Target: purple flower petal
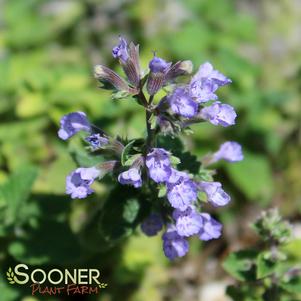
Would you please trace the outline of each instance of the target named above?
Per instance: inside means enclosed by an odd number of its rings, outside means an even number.
[[[223,206],[227,205],[230,201],[231,199],[229,195],[222,189],[222,187],[221,183],[217,182],[206,182],[202,181],[204,182],[200,182],[198,186],[202,191],[206,193],[207,197],[209,203],[216,207]]]
[[[237,116],[236,112],[234,111],[233,107],[227,104],[222,104],[219,102],[215,102],[211,105],[203,108],[200,113],[200,116],[211,123],[215,125],[220,125],[224,127],[226,127],[235,124],[235,120]]]
[[[61,118],[60,124],[60,128],[58,132],[58,135],[61,139],[66,140],[68,139],[81,130],[89,132],[91,131],[91,126],[89,122],[86,117],[86,114],[82,112],[74,112],[66,115]]]
[[[213,156],[213,162],[223,159],[230,162],[235,162],[243,160],[243,157],[242,148],[240,144],[236,142],[232,141],[229,141],[222,144],[219,149]]]
[[[155,236],[163,227],[163,222],[162,218],[159,214],[153,213],[152,213],[142,222],[141,226],[141,230],[148,236]]]
[[[219,222],[212,218],[209,214],[205,213],[201,213],[202,218],[203,220],[203,224],[199,233],[198,234],[200,239],[206,241],[219,238],[221,236],[222,226]]]
[[[188,118],[194,117],[197,113],[198,109],[198,105],[189,95],[185,89],[186,88],[177,88],[172,94],[167,97],[170,107],[173,112],[182,116]]]
[[[130,168],[130,169],[119,174],[118,179],[119,182],[124,185],[131,185],[135,187],[136,188],[138,188],[142,186],[142,182],[141,173],[139,169],[135,168]]]

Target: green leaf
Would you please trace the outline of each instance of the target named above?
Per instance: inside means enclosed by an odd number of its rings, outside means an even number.
[[[181,163],[181,161],[178,157],[174,156],[172,156],[171,155],[170,160],[173,165],[177,165]]]
[[[283,281],[281,284],[281,287],[288,292],[297,294],[301,294],[301,275],[299,275],[292,278],[288,281],[287,282]]]
[[[135,220],[138,214],[140,207],[140,205],[137,199],[133,198],[126,200],[124,207],[123,217],[125,221],[129,223],[133,223]]]
[[[85,167],[91,167],[96,165],[99,163],[104,162],[104,160],[103,156],[97,155],[92,155],[87,153],[87,152],[79,150],[78,148],[74,148],[71,152],[71,156],[78,166]]]
[[[269,259],[267,259],[267,252],[263,252],[258,255],[256,263],[257,265],[257,272],[256,270],[257,275],[257,279],[260,279],[270,275],[274,273],[277,267],[277,263],[276,262]]]
[[[255,263],[257,255],[257,252],[253,250],[241,250],[243,251],[234,252],[230,254],[229,255],[225,260],[223,263],[223,267],[230,275],[239,280],[244,281],[251,281],[256,280],[256,274]]]
[[[167,189],[166,185],[160,185],[158,195],[159,199],[160,198],[164,197],[167,193]]]
[[[133,140],[130,142],[125,146],[121,155],[121,162],[124,167],[127,160],[128,160],[128,156],[131,149],[136,140]]]
[[[138,154],[134,155],[130,157],[129,158],[124,164],[124,166],[131,166],[134,162],[134,161],[140,157],[141,155],[142,154]]]
[[[244,160],[238,163],[226,165],[230,177],[235,183],[246,195],[250,199],[254,201],[259,202],[263,204],[267,204],[271,199],[274,188],[274,184],[273,180],[272,171],[268,161],[264,156],[245,152],[244,155]]]
[[[5,201],[6,205],[6,209],[5,224],[12,224],[16,222],[21,217],[22,213],[22,209],[26,206],[25,202],[28,198],[31,192],[31,190],[38,173],[37,168],[33,167],[26,166],[21,168],[15,173],[8,178],[7,182],[0,186],[0,199]]]

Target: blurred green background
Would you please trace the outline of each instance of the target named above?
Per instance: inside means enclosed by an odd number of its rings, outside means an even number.
[[[265,207],[277,207],[299,227],[301,208],[301,4],[299,0],[185,0],[180,1],[114,0],[107,1],[95,0],[9,0],[0,2],[0,230],[0,301],[35,301],[41,298],[30,297],[30,288],[20,289],[7,283],[4,271],[19,262],[42,267],[61,266],[99,267],[103,272],[103,281],[110,285],[97,296],[76,298],[42,296],[43,300],[131,300],[135,301],[162,300],[198,300],[202,301],[229,300],[222,296],[226,277],[219,264],[226,253],[256,240],[249,232],[248,224]],[[220,164],[218,177],[232,197],[232,205],[216,212],[225,225],[224,235],[221,240],[203,245],[193,240],[190,254],[179,262],[170,264],[162,254],[160,237],[146,238],[138,232],[108,252],[104,252],[103,242],[98,241],[94,226],[83,228],[94,212],[100,209],[109,185],[104,182],[96,185],[97,195],[88,199],[75,201],[64,195],[66,175],[76,166],[70,155],[77,144],[76,140],[66,143],[58,139],[57,132],[61,115],[78,110],[84,111],[95,124],[112,134],[133,139],[145,135],[143,110],[131,101],[112,101],[108,92],[98,89],[92,70],[93,65],[101,63],[121,72],[111,56],[111,47],[117,44],[119,33],[140,45],[142,66],[146,68],[154,50],[168,61],[192,59],[195,71],[201,63],[207,60],[233,80],[233,84],[219,92],[221,100],[234,106],[238,113],[237,125],[226,129],[206,124],[193,126],[194,135],[184,137],[186,147],[198,156],[217,149],[219,144],[227,140],[236,140],[243,145],[245,160],[236,164]]]

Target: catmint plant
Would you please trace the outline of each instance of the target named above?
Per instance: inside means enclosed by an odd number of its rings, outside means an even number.
[[[120,37],[118,45],[113,48],[112,55],[120,64],[126,76],[125,79],[107,67],[100,65],[94,66],[94,75],[104,88],[112,91],[114,100],[127,98],[145,109],[146,134],[143,138],[127,141],[118,137],[112,137],[92,124],[84,112],[75,112],[65,115],[61,120],[61,127],[58,134],[61,139],[67,140],[80,131],[84,133],[84,142],[92,153],[105,153],[105,158],[112,157],[107,160],[90,167],[79,167],[67,176],[65,192],[73,198],[85,198],[93,193],[92,183],[110,173],[114,176],[116,185],[125,185],[133,188],[137,195],[144,194],[135,208],[146,208],[140,221],[141,229],[147,236],[153,236],[162,231],[163,249],[165,255],[171,260],[185,255],[189,249],[188,237],[196,236],[201,240],[206,241],[219,238],[222,232],[222,224],[204,210],[208,206],[218,207],[227,205],[230,201],[230,197],[223,189],[221,183],[213,181],[214,172],[207,167],[220,160],[235,162],[243,159],[241,146],[236,142],[230,141],[223,143],[219,149],[199,160],[201,167],[193,172],[181,162],[181,155],[175,156],[176,150],[165,147],[161,138],[171,136],[174,140],[178,136],[186,133],[190,125],[208,121],[214,126],[228,127],[235,124],[236,114],[231,106],[218,100],[218,88],[231,83],[230,79],[218,71],[208,61],[201,65],[195,74],[191,76],[193,67],[191,61],[185,60],[174,63],[166,61],[155,53],[150,61],[146,72],[141,68],[139,60],[139,46]]]
[[[293,226],[281,217],[277,209],[270,209],[270,210],[262,212],[258,219],[251,225],[259,237],[259,241],[244,249],[230,253],[223,263],[224,268],[230,275],[236,279],[236,283],[227,287],[227,294],[235,301],[296,301],[301,300],[301,267],[299,258],[294,255],[299,250],[298,246],[300,241],[293,239]]]

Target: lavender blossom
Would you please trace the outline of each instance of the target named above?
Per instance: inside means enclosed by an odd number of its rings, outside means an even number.
[[[209,203],[216,207],[223,206],[227,205],[230,201],[231,199],[229,195],[222,189],[222,187],[221,183],[217,182],[203,182],[205,181],[198,183],[198,188],[202,191],[206,193],[207,197]]]
[[[123,172],[118,176],[118,180],[121,184],[126,185],[131,185],[135,187],[136,188],[138,188],[142,186],[142,182],[141,173],[139,169],[133,167],[128,170]]]
[[[232,141],[229,141],[222,144],[219,149],[215,154],[214,152],[212,163],[217,161],[223,159],[230,162],[235,162],[243,160],[243,157],[242,148],[240,144],[236,142]]]
[[[120,35],[119,39],[120,41],[118,45],[113,48],[112,53],[113,57],[116,58],[120,59],[121,62],[126,63],[129,57],[127,41],[122,37]]]
[[[151,152],[146,156],[146,166],[147,166],[150,178],[154,180],[157,183],[159,183],[167,181],[171,174],[171,165],[168,152],[162,148],[153,148]]]
[[[165,256],[171,260],[173,260],[178,257],[182,257],[188,252],[189,248],[189,244],[187,240],[179,235],[178,234],[174,226],[169,226],[166,232],[162,237],[163,241],[163,249]]]
[[[197,185],[189,177],[186,173],[180,172],[173,169],[171,175],[168,180],[166,184],[167,190],[167,197],[172,207],[178,209],[182,211],[186,210],[188,206],[194,202],[197,198]]]
[[[200,230],[202,226],[203,222],[203,220],[200,214],[196,211],[194,207],[190,206],[184,211],[181,211],[177,209],[173,211],[173,218],[175,219],[177,232],[180,236],[188,237],[198,233]]]
[[[166,74],[168,71],[171,65],[171,63],[167,63],[166,61],[161,58],[154,56],[154,58],[150,61],[149,66],[151,72],[150,73],[147,80],[147,90],[150,95],[153,95],[157,93],[163,86],[166,80]]]
[[[85,139],[90,145],[92,149],[92,150],[96,150],[101,148],[109,143],[109,139],[100,135],[101,134],[95,133],[97,134],[93,134],[85,138]]]
[[[159,214],[155,213],[151,213],[142,223],[141,226],[141,230],[148,236],[155,236],[163,227],[163,222],[162,218]]]
[[[201,110],[200,115],[203,119],[207,120],[214,125],[220,125],[224,127],[227,127],[235,124],[235,119],[237,115],[232,106],[231,106],[227,104],[221,104],[221,103],[217,101],[212,104],[212,105],[205,107]]]
[[[79,198],[84,198],[88,196],[89,194],[93,193],[93,190],[89,187],[100,174],[100,170],[94,167],[90,167],[92,168],[78,168],[74,171],[69,174],[66,178],[66,193],[71,195],[72,199]]]
[[[151,72],[154,73],[164,73],[171,65],[171,63],[167,63],[164,59],[154,56],[154,58],[150,61],[149,66]]]
[[[89,122],[86,117],[86,114],[82,112],[75,112],[65,115],[61,118],[60,125],[61,126],[58,132],[58,135],[61,139],[66,140],[68,139],[78,132],[82,130],[88,132],[92,131],[91,130],[91,126]]]
[[[203,224],[199,233],[198,234],[199,238],[204,241],[207,241],[212,239],[216,239],[220,237],[221,236],[222,226],[220,223],[213,218],[207,213],[201,213],[201,216],[203,220]]]
[[[215,100],[218,98],[214,92],[221,86],[231,83],[231,80],[226,77],[218,71],[213,69],[213,66],[208,62],[201,65],[197,73],[193,77],[190,83],[190,94],[197,102],[201,103],[206,102],[210,100]]]
[[[177,88],[172,94],[167,97],[171,110],[175,113],[184,117],[189,118],[194,117],[197,113],[198,109],[198,105],[189,95],[188,91],[183,87],[179,88]]]

